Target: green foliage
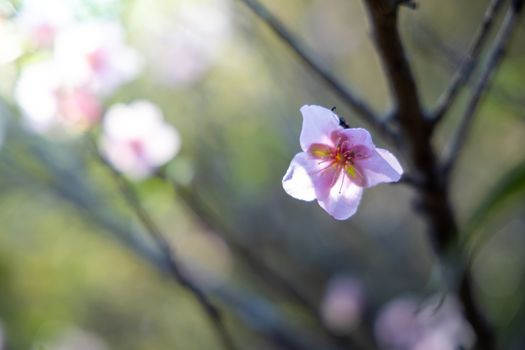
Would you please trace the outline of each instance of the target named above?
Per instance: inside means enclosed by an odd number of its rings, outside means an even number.
[[[466,225],[463,233],[464,237],[463,239],[467,244],[481,238],[476,237],[477,230],[480,226],[488,221],[492,217],[500,213],[505,209],[510,207],[514,203],[522,204],[525,197],[525,158],[517,165],[504,174],[496,181],[494,187],[488,190],[487,194],[474,211]],[[490,236],[485,236],[486,240]]]

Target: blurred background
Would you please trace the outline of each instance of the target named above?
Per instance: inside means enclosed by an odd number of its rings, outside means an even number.
[[[128,179],[147,211],[165,234],[186,274],[218,305],[239,349],[468,349],[474,339],[453,295],[447,293],[422,222],[413,204],[413,190],[405,184],[382,185],[366,191],[357,214],[348,221],[336,222],[314,203],[298,201],[286,195],[280,183],[292,157],[299,151],[300,107],[306,103],[332,107],[353,127],[365,126],[332,93],[241,1],[229,0],[0,0],[0,349],[104,350],[109,349],[221,349],[219,338],[194,298],[160,271],[159,250],[126,201],[108,164]],[[477,299],[495,328],[504,349],[525,349],[525,109],[525,28],[522,21],[509,52],[480,111],[452,182],[453,205],[459,221],[468,233]],[[370,36],[361,0],[267,0],[262,2],[297,34],[317,57],[379,112],[389,110],[388,90]],[[417,10],[401,9],[401,30],[426,108],[432,108],[454,72],[479,25],[488,1],[421,0]],[[470,88],[440,127],[435,143],[442,150],[457,123]],[[392,148],[374,132],[376,146]],[[403,154],[391,149],[405,165]]]

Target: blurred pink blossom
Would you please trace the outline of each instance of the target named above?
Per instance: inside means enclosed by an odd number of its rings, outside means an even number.
[[[334,332],[341,334],[349,333],[357,327],[361,320],[362,311],[364,303],[363,285],[357,280],[348,276],[337,276],[330,280],[326,288],[321,304],[321,313],[324,323]]]
[[[15,99],[22,110],[24,119],[29,128],[40,133],[50,133],[54,132],[71,134],[83,131],[94,124],[101,116],[101,108],[97,97],[84,87],[76,86],[69,86],[62,83],[60,72],[52,59],[33,63],[28,65],[22,70],[15,89]]]
[[[94,92],[100,95],[107,95],[112,93],[121,85],[134,79],[140,71],[142,66],[140,58],[137,52],[125,43],[122,28],[118,22],[89,21],[89,22],[79,23],[60,32],[56,39],[55,48],[55,57],[64,77],[69,84],[87,86]]]
[[[381,311],[375,323],[375,334],[379,344],[388,349],[403,350],[456,350],[460,345],[467,348],[472,344],[473,338],[472,330],[461,314],[459,305],[453,297],[449,296],[441,303],[438,296],[422,302],[412,297],[403,297],[392,301],[386,304]]]
[[[30,45],[36,48],[51,48],[58,33],[74,21],[74,16],[70,1],[66,0],[24,0],[16,20],[17,25],[25,35],[28,40]]]
[[[148,11],[152,5],[150,1],[143,1],[141,6],[146,6],[147,10],[153,17],[144,19],[144,8],[137,4],[136,10],[141,26],[141,31],[138,35],[141,39],[145,54],[149,56],[152,63],[151,67],[153,75],[158,81],[171,86],[182,86],[190,84],[201,78],[218,59],[223,48],[232,34],[230,2],[223,0],[203,0],[201,1],[184,1],[171,4],[165,11]],[[160,12],[162,15],[154,15]]]
[[[116,169],[134,179],[142,179],[152,174],[156,168],[164,164],[176,155],[180,147],[180,139],[177,130],[163,120],[163,114],[157,106],[147,101],[137,101],[128,105],[118,104],[111,107],[107,112],[103,121],[103,133],[100,145],[101,151],[104,156]]]
[[[282,180],[285,191],[294,198],[307,201],[317,200],[321,207],[337,220],[344,220],[353,215],[357,210],[364,188],[371,187],[381,183],[398,181],[403,173],[402,167],[394,156],[386,150],[375,147],[368,130],[356,128],[345,129],[339,125],[339,119],[331,110],[318,106],[302,106],[301,111],[303,118],[303,124],[300,139],[300,144],[303,151],[295,156]]]

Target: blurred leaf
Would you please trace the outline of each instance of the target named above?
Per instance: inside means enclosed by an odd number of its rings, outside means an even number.
[[[463,243],[473,242],[471,241],[476,238],[476,233],[479,226],[499,210],[509,203],[525,196],[525,158],[513,168],[505,174],[497,181],[495,186],[490,190],[486,196],[481,202],[465,226]],[[488,236],[480,239],[488,239]],[[478,246],[482,241],[477,243]]]

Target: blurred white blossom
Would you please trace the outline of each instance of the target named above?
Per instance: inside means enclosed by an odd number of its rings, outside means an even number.
[[[461,314],[459,303],[452,296],[447,296],[444,301],[437,297],[421,302],[414,298],[404,297],[391,301],[384,306],[375,324],[375,333],[379,344],[388,349],[403,350],[455,350],[460,346],[468,348],[473,342],[472,330]]]
[[[22,53],[22,43],[21,36],[16,27],[13,23],[2,17],[0,12],[0,66],[4,64],[10,63],[19,57]]]
[[[178,86],[190,84],[201,78],[211,67],[219,57],[225,44],[230,38],[232,32],[231,21],[232,16],[229,0],[201,0],[199,1],[178,1],[167,9],[151,9],[151,1],[138,1],[134,11],[141,30],[138,34],[151,65],[152,72],[158,81],[171,86]]]
[[[24,34],[24,36],[28,39],[30,46],[37,48],[51,48],[57,34],[62,30],[73,23],[74,19],[73,10],[71,6],[71,2],[67,0],[24,0],[16,20],[18,26]]]
[[[332,278],[329,282],[326,288],[321,304],[321,313],[324,323],[333,331],[340,334],[349,333],[359,325],[364,304],[364,296],[362,284],[354,278],[345,275]]]
[[[41,133],[50,133],[54,132],[71,134],[83,131],[97,121],[100,116],[100,107],[98,99],[88,90],[84,87],[63,84],[60,71],[54,61],[46,60],[29,64],[22,70],[15,89],[15,98],[23,112],[23,116],[27,126],[32,130]]]
[[[136,51],[125,43],[122,27],[118,22],[100,21],[92,21],[79,23],[63,31],[57,36],[55,46],[55,57],[65,80],[69,84],[87,86],[94,92],[101,95],[107,95],[112,93],[123,84],[135,78],[142,66],[140,57]]]
[[[118,104],[113,106],[107,111],[103,123],[103,133],[100,145],[102,154],[116,169],[134,179],[141,179],[151,175],[156,168],[164,164],[176,155],[180,147],[180,139],[177,130],[163,120],[163,114],[157,106],[147,101],[136,101],[128,105]]]

